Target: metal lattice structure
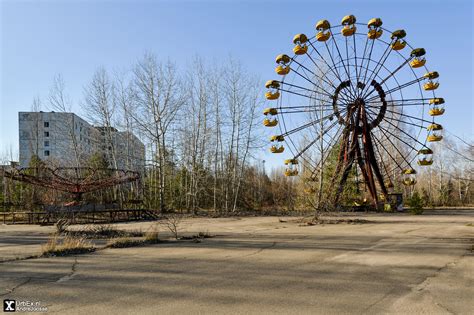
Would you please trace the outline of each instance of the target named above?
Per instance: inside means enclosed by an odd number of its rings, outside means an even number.
[[[286,176],[302,175],[310,181],[318,181],[318,175],[331,159],[336,161],[330,183],[334,189],[334,203],[338,203],[348,180],[351,176],[365,187],[377,208],[379,198],[386,198],[395,181],[399,181],[405,185],[410,186],[416,183],[416,166],[431,166],[433,152],[428,143],[442,140],[442,125],[435,123],[435,117],[444,114],[444,99],[436,96],[438,72],[427,70],[424,48],[414,48],[405,40],[406,33],[403,29],[392,32],[382,27],[382,20],[378,18],[371,19],[367,24],[357,23],[353,14],[343,17],[341,24],[332,27],[327,19],[316,23],[316,35],[310,38],[303,34],[296,34],[293,39],[294,47],[292,56],[284,54],[277,56],[276,61],[278,65],[275,70],[282,79],[266,81],[266,98],[275,105],[264,110],[264,125],[279,130],[269,139],[273,143],[270,149],[272,153],[285,155]]]
[[[4,176],[11,179],[38,186],[69,193],[73,195],[75,201],[80,201],[84,193],[97,191],[121,184],[137,181],[141,178],[138,172],[126,170],[105,168],[73,167],[58,167],[56,168],[42,167],[37,168],[14,168],[4,172]]]

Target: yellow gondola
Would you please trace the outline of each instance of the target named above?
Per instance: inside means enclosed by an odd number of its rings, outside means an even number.
[[[426,59],[424,58],[415,58],[411,61],[410,62],[410,66],[413,68],[418,68],[424,66],[426,62]]]
[[[394,50],[400,50],[406,47],[407,43],[402,39],[406,36],[406,32],[403,30],[397,30],[392,33],[391,36],[392,41],[395,40],[391,45],[391,48]]]
[[[288,167],[285,171],[285,176],[294,176],[298,174],[298,170],[296,169],[296,165],[298,165],[298,161],[297,160],[293,158],[294,159],[288,159],[284,160],[284,164],[288,166]]]
[[[275,100],[279,98],[280,94],[278,90],[278,89],[280,86],[280,85],[279,81],[274,80],[270,80],[266,82],[265,87],[270,90],[266,92],[265,95],[266,99],[271,100]]]
[[[415,50],[414,48],[410,54],[410,56],[414,59],[410,61],[410,65],[412,68],[416,68],[424,66],[426,62],[426,59],[424,58],[419,58],[426,54],[426,52],[424,48],[416,48]]]
[[[442,125],[438,124],[432,124],[427,127],[427,130],[433,132],[427,137],[427,141],[432,142],[434,142],[439,141],[443,139],[442,132],[443,128]]]
[[[445,111],[443,103],[444,104],[445,102],[443,98],[434,98],[429,100],[430,107],[429,111],[429,115],[434,116],[436,116],[443,115]]]
[[[439,77],[439,73],[436,71],[431,71],[433,72],[428,72],[423,75],[424,78],[431,80],[435,79]]]
[[[392,40],[397,39],[404,39],[402,38],[406,37],[406,33],[405,30],[401,29],[399,30],[395,30],[397,31],[392,32],[391,37]]]
[[[440,105],[445,103],[444,98],[432,98],[434,99],[430,99],[429,102],[430,105]]]
[[[273,145],[272,147],[271,145],[270,151],[273,153],[282,153],[284,151],[284,147],[282,146],[277,146]]]
[[[285,176],[294,176],[298,175],[298,170],[294,169],[295,170],[286,169],[284,173]]]
[[[289,64],[291,60],[291,59],[288,55],[282,54],[281,54],[277,56],[276,61],[276,62],[278,65],[275,70],[277,74],[281,75],[285,75],[289,73],[290,72],[290,68]]]
[[[356,26],[352,25],[345,25],[341,31],[342,35],[347,37],[348,36],[352,36],[356,31]]]
[[[291,67],[287,66],[278,65],[275,70],[278,75],[285,75],[289,73],[290,72],[290,68]]]
[[[328,30],[330,28],[330,24],[328,20],[322,20],[318,21],[315,28],[318,30]]]
[[[424,90],[427,91],[434,90],[438,88],[439,87],[439,83],[437,82],[429,81],[423,85]]]
[[[346,17],[345,15],[341,21],[341,24],[344,25],[352,25],[356,23],[356,17],[353,15],[346,15]]]
[[[431,108],[429,111],[429,115],[432,116],[439,116],[444,114],[445,110],[444,108]]]
[[[372,29],[368,31],[368,38],[371,39],[378,39],[383,34],[383,30],[381,29]]]
[[[297,165],[298,163],[299,162],[295,159],[286,159],[285,161],[284,159],[284,164],[287,165]]]
[[[271,120],[267,118],[265,118],[263,122],[264,126],[269,127],[273,127],[277,125],[278,124],[278,120],[276,119]]]
[[[325,20],[320,20],[316,25],[316,30],[318,30],[318,32],[316,35],[317,42],[318,41],[323,42],[328,40],[330,38],[331,34],[330,30],[329,32],[330,26],[330,25],[329,21]]]
[[[284,136],[282,135],[274,135],[270,137],[270,141],[273,142],[283,142],[284,140]]]
[[[433,164],[433,162],[432,158],[433,152],[431,149],[427,148],[424,148],[420,150],[419,149],[418,154],[419,156],[417,161],[418,165],[423,166],[428,166]]]
[[[279,92],[275,92],[273,93],[269,91],[265,93],[265,96],[267,100],[275,100],[279,98],[280,94]]]
[[[323,42],[328,40],[330,37],[331,36],[331,32],[329,31],[325,33],[323,32],[318,32],[316,36],[317,41]]]
[[[403,40],[396,40],[395,42],[391,44],[391,48],[394,50],[398,51],[399,50],[403,50],[401,49],[405,48],[407,43]]]
[[[265,108],[263,112],[264,115],[271,115],[273,116],[278,114],[278,112],[276,108]]]
[[[293,47],[293,52],[297,55],[303,55],[307,53],[308,47],[307,45],[295,45],[294,49]]]
[[[356,22],[356,17],[353,15],[347,15],[342,19],[341,23],[343,26],[341,32],[343,36],[352,36],[356,31],[356,26],[354,25]]]
[[[416,184],[416,172],[414,169],[410,168],[403,170],[402,175],[402,181],[404,185],[411,186]]]
[[[268,89],[273,88],[278,89],[280,86],[280,82],[276,80],[269,80],[265,83],[265,87]]]
[[[305,187],[304,190],[304,192],[308,194],[312,194],[316,193],[316,189],[312,187]]]
[[[379,28],[381,27],[383,23],[381,19],[379,18],[373,18],[367,23],[369,28],[376,29],[374,28]]]
[[[294,42],[295,46],[293,49],[293,52],[297,55],[302,55],[306,53],[308,49],[308,47],[306,44],[307,40],[307,36],[304,34],[296,34],[293,39],[293,44]]]

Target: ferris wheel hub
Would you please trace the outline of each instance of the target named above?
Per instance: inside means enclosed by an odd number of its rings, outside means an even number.
[[[356,87],[358,88],[355,92],[352,88],[353,83],[349,80],[340,83],[332,96],[334,116],[337,117],[339,123],[354,131],[358,127],[353,124],[355,115],[359,115],[359,109],[369,110],[373,113],[368,122],[368,128],[370,130],[378,126],[385,116],[387,105],[385,98],[386,95],[381,85],[377,81],[373,80],[370,85],[372,90],[365,91],[366,84],[357,81]],[[366,95],[370,95],[374,92],[376,92],[377,98],[376,102],[372,101],[369,103]],[[338,102],[342,99],[345,99],[346,104]],[[344,110],[346,114],[341,114]]]

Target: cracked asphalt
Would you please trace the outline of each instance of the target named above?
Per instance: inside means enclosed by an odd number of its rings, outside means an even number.
[[[360,214],[362,218],[371,221],[363,224],[339,224],[302,226],[293,218],[262,217],[206,219],[198,218],[185,220],[181,226],[182,234],[191,234],[207,231],[217,236],[197,243],[190,241],[169,242],[141,247],[99,250],[95,253],[66,257],[27,259],[0,263],[0,296],[13,299],[41,301],[43,306],[48,306],[48,313],[73,314],[203,314],[211,313],[228,314],[449,314],[474,314],[474,262],[472,250],[474,235],[474,210],[452,211],[433,211],[421,216],[370,214]],[[35,226],[13,227],[2,226],[0,230],[0,256],[11,248],[20,253],[18,246],[27,246],[29,253],[33,252],[50,230]],[[116,225],[124,229],[148,229],[152,222]],[[161,237],[168,237],[164,230]]]

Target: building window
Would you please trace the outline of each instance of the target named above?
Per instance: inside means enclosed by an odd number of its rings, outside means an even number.
[[[49,147],[49,141],[44,141],[44,145],[45,147]]]
[[[49,128],[49,122],[44,122],[44,126],[45,128]]]
[[[49,131],[45,131],[44,133],[44,137],[49,137]]]
[[[44,152],[44,156],[49,156],[50,155],[50,151],[49,150],[45,150]]]

